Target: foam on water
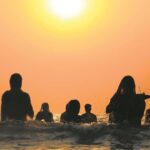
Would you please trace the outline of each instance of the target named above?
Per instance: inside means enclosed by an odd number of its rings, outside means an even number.
[[[101,122],[93,124],[73,124],[51,123],[47,123],[35,121],[24,122],[18,121],[9,121],[5,122],[0,122],[0,149],[4,149],[8,150],[13,149],[34,149],[38,150],[51,149],[56,149],[60,150],[67,149],[81,149],[86,150],[90,149],[95,150],[106,150],[123,149],[127,149],[146,150],[150,149],[150,127],[149,125],[138,128],[132,128],[126,125],[121,126],[113,125],[109,125]]]

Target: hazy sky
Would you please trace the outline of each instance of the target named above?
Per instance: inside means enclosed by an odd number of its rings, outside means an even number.
[[[105,107],[116,90],[121,79],[125,75],[132,75],[135,79],[137,87],[137,92],[145,92],[150,94],[150,8],[149,10],[150,0],[87,0],[87,9],[79,16],[70,20],[62,20],[55,16],[47,7],[48,0],[0,0],[0,80],[0,95],[9,88],[9,78],[12,73],[17,72],[21,73],[23,77],[23,90],[27,91],[30,94],[35,111],[38,111],[42,102],[48,102],[53,113],[60,113],[64,111],[66,103],[71,99],[76,98],[80,100],[82,106],[81,113],[83,112],[83,107],[85,103],[91,103],[93,106],[93,112],[99,114],[105,112]]]

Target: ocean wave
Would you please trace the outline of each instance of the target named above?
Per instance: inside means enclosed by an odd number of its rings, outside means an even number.
[[[53,145],[54,150],[55,149],[62,147],[61,148],[69,145],[70,146],[75,146],[79,145],[83,147],[83,145],[98,147],[103,147],[119,149],[132,149],[134,148],[139,149],[144,146],[144,148],[149,148],[150,146],[150,126],[148,125],[143,126],[140,128],[136,128],[130,127],[127,125],[120,126],[114,125],[109,125],[105,123],[83,124],[77,124],[69,123],[71,124],[63,123],[48,123],[36,121],[30,121],[26,122],[18,121],[7,121],[5,122],[1,122],[0,125],[0,141],[1,145],[6,146],[7,141],[9,144],[7,145],[11,146],[13,142],[18,144],[18,146],[23,147],[30,147],[34,145],[37,145],[37,143],[45,144],[48,146]]]

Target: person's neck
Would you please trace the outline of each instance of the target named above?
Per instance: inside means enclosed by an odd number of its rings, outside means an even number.
[[[43,110],[43,112],[47,113],[48,112],[50,111],[48,110]]]
[[[21,89],[19,88],[11,88],[12,91],[21,91]]]

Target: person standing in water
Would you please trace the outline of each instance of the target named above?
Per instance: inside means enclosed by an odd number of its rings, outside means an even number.
[[[85,108],[86,113],[85,113],[81,116],[83,124],[84,123],[88,123],[97,122],[97,119],[96,114],[95,116],[92,112],[91,114],[91,104],[87,104],[86,103]]]
[[[31,102],[29,94],[25,92],[21,89],[22,85],[22,78],[20,74],[16,73],[14,74],[12,74],[10,78],[10,90],[6,91],[2,96],[1,113],[1,119],[2,121],[9,120],[19,120],[26,121],[28,116],[33,119],[34,113]]]
[[[49,104],[47,103],[43,103],[41,107],[41,109],[38,113],[36,117],[36,120],[40,120],[38,121],[44,120],[46,122],[54,122],[53,118],[53,114],[50,112],[49,108]]]
[[[149,98],[150,98],[150,95],[140,94],[136,94],[135,87],[135,82],[132,76],[125,76],[121,81],[119,86],[116,92],[112,98],[111,98],[110,102],[106,108],[106,113],[109,113],[109,121],[111,122],[118,123],[122,123],[125,121],[134,126],[140,126],[141,124],[141,120],[143,116],[145,108],[145,100]]]
[[[79,101],[75,99],[76,100],[71,100],[66,106],[66,111],[65,112],[61,114],[60,121],[64,123],[68,122],[79,123],[81,122],[81,116],[78,115],[80,110],[80,105]]]

